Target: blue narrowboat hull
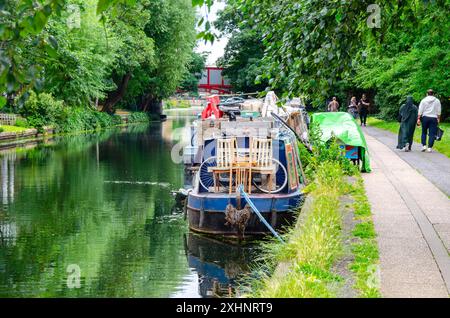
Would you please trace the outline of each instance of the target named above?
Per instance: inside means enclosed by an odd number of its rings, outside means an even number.
[[[230,204],[236,208],[241,209],[245,207],[246,203],[244,198],[240,198],[240,207],[236,194],[194,193],[190,192],[188,197],[187,208],[190,228],[194,231],[202,233],[219,235],[234,236],[238,235],[237,229],[225,224],[225,213],[227,205]],[[294,219],[294,209],[299,206],[302,198],[302,194],[300,190],[287,194],[253,194],[249,196],[259,211],[272,227],[279,228],[290,225]],[[259,219],[255,213],[252,213],[245,230],[245,235],[261,235],[270,232],[267,228]]]

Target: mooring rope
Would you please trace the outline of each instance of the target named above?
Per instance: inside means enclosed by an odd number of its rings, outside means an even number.
[[[280,236],[272,227],[266,220],[259,211],[251,200],[247,193],[244,191],[244,187],[241,183],[238,188],[239,193],[243,196],[249,205],[262,222],[280,242],[284,243],[283,239]]]

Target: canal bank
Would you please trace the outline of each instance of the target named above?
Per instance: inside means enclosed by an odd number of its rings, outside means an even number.
[[[121,116],[121,120],[116,124],[106,125],[98,124],[95,129],[78,130],[71,132],[64,132],[50,126],[45,126],[39,129],[35,128],[26,128],[11,126],[13,131],[6,131],[0,132],[0,149],[11,148],[33,144],[59,136],[66,136],[82,134],[94,133],[102,130],[120,127],[126,127],[135,124],[142,124],[154,122],[159,122],[157,121],[152,121],[150,116],[142,116],[134,116],[130,121],[129,116],[125,117]]]

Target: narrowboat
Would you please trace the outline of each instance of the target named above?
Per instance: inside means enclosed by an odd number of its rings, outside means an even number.
[[[262,117],[260,112],[254,109],[246,110],[241,107],[234,108],[229,105],[221,108],[219,99],[211,99],[201,118],[194,122],[191,132],[191,145],[186,148],[184,153],[186,166],[192,173],[192,186],[187,195],[186,209],[190,230],[200,233],[233,237],[261,235],[269,232],[269,225],[275,230],[291,224],[294,219],[295,209],[301,203],[303,184],[300,171],[301,165],[295,133],[274,116]],[[264,223],[261,216],[267,221]]]

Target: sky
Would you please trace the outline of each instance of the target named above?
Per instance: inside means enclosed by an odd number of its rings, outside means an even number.
[[[206,64],[209,66],[215,65],[218,58],[223,56],[225,47],[228,41],[226,37],[215,40],[213,44],[209,43],[209,42],[205,44],[204,40],[199,40],[197,46],[196,52],[210,52],[209,56],[208,56]],[[214,22],[217,17],[217,12],[221,10],[225,7],[225,3],[223,1],[219,2],[215,1],[208,15],[209,21]],[[206,12],[206,8],[202,8],[198,10],[198,14],[204,16]]]

